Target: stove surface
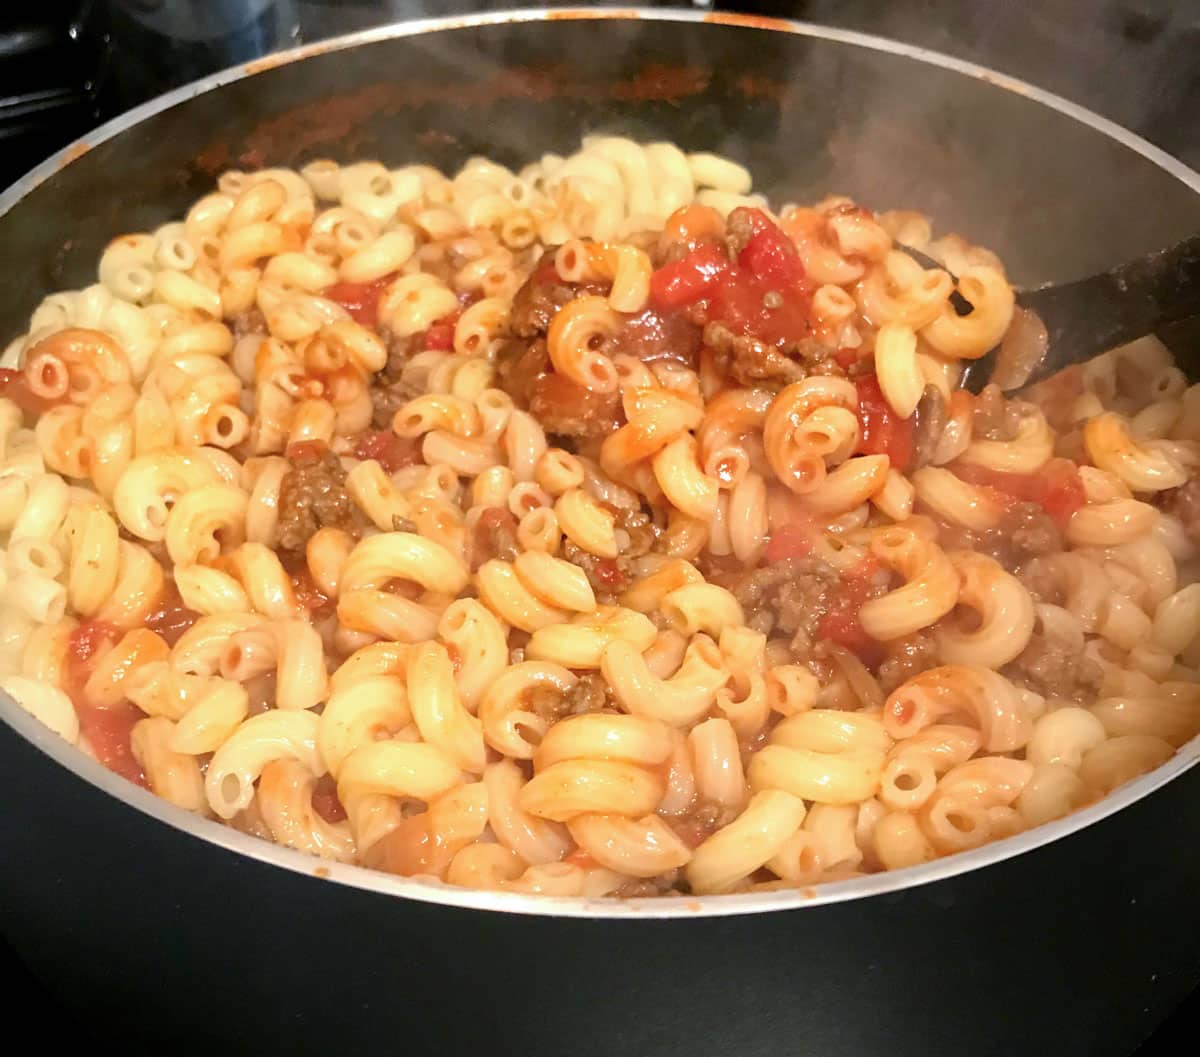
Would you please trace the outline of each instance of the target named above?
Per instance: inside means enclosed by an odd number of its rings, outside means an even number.
[[[1132,129],[1194,167],[1200,167],[1200,9],[1197,4],[1152,0],[1040,0],[1036,3],[948,0],[746,0],[718,7],[821,23],[889,36],[991,66],[1066,96]],[[423,0],[221,0],[221,10],[243,9],[249,17],[220,39],[201,41],[205,28],[160,22],[149,29],[173,28],[179,39],[156,61],[147,59],[145,25],[131,27],[130,12],[163,7],[162,0],[44,0],[36,5],[6,5],[0,19],[0,186],[5,186],[50,153],[106,119],[176,84],[267,51],[409,17],[429,17],[471,10],[503,10],[517,1]],[[0,940],[0,978],[8,982],[9,1009],[23,1011],[46,1044],[83,1047],[92,1055],[133,1054],[121,1040],[94,1039],[85,1026],[71,1021]],[[1200,1030],[1199,991],[1139,1050],[1135,1057],[1165,1057],[1194,1049]]]

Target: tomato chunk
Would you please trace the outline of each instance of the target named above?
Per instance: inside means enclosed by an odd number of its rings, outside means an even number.
[[[753,234],[737,258],[739,266],[747,270],[757,279],[776,288],[793,286],[805,279],[804,268],[795,245],[782,230],[773,223],[762,210],[753,208],[738,208],[731,213],[731,220],[740,218],[748,222]]]
[[[792,558],[803,557],[811,554],[814,548],[813,530],[811,525],[793,523],[784,526],[770,537],[765,553],[765,559],[769,564]]]
[[[378,326],[378,310],[380,297],[385,289],[396,278],[394,273],[370,282],[360,283],[338,282],[323,290],[323,297],[342,305],[356,322],[373,329]]]
[[[400,437],[390,430],[366,431],[356,439],[353,449],[354,457],[365,460],[370,459],[378,461],[386,473],[390,474],[420,462],[420,445],[417,441]]]
[[[914,441],[914,418],[903,419],[897,416],[884,396],[876,375],[868,374],[859,378],[856,383],[859,401],[858,412],[860,428],[860,438],[857,450],[860,454],[888,455],[892,467],[902,471],[908,467],[912,457]]]
[[[873,667],[881,661],[883,656],[883,645],[867,633],[861,624],[860,613],[862,605],[872,597],[873,582],[878,566],[873,559],[866,558],[841,579],[833,603],[818,623],[818,638],[836,643],[856,654],[866,664]]]
[[[690,305],[711,293],[721,279],[731,268],[730,260],[719,247],[711,243],[703,243],[681,260],[665,265],[651,275],[651,299],[658,308],[669,311]]]
[[[1052,458],[1034,474],[1005,473],[969,464],[955,464],[951,468],[960,479],[976,485],[988,488],[999,501],[1010,506],[1023,502],[1033,503],[1043,508],[1061,527],[1065,527],[1072,517],[1086,502],[1086,494],[1076,463],[1064,458]]]

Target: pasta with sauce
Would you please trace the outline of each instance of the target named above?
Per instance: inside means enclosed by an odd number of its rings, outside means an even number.
[[[1012,290],[995,256],[839,197],[773,212],[734,161],[611,137],[587,137],[573,156],[547,156],[517,172],[476,157],[455,174],[369,162],[230,173],[180,221],[112,241],[92,287],[48,296],[3,355],[0,388],[0,689],[80,750],[181,808],[316,856],[458,885],[586,897],[732,892],[843,879],[953,854],[1065,815],[1163,762],[1200,729],[1200,443],[1189,410],[1200,398],[1154,338],[1115,350],[1011,399],[957,389],[962,364],[1018,333]],[[947,267],[925,269],[893,246],[924,230],[924,249]]]

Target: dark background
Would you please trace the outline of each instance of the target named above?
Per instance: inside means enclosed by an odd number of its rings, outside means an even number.
[[[37,3],[5,3],[0,14],[0,188],[86,130],[169,87],[272,50],[407,17],[429,17],[471,10],[501,10],[518,4],[491,0],[253,0],[41,0]],[[736,0],[716,7],[805,20],[889,36],[992,66],[1066,96],[1134,130],[1194,167],[1200,168],[1200,0],[791,0]],[[85,1046],[91,1054],[123,1053],[121,1040],[91,1038],[86,1028],[67,1019],[0,940],[0,976],[14,980],[5,993],[10,1009],[41,1034],[38,1042]],[[1161,1057],[1200,1050],[1200,993],[1192,999],[1139,1050],[1136,1057]],[[1053,1054],[1051,1040],[1030,1040],[1029,1055]]]

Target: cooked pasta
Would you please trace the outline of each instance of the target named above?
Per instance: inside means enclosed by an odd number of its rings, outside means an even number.
[[[470,887],[587,897],[730,893],[827,881],[928,862],[1066,815],[1163,762],[1200,729],[1200,444],[1190,410],[1200,398],[1155,339],[1144,339],[1012,398],[959,389],[961,370],[1017,328],[1013,291],[994,256],[908,229],[964,250],[928,269],[894,246],[887,221],[841,197],[773,213],[734,160],[611,136],[589,136],[574,155],[547,155],[518,172],[476,157],[458,172],[317,160],[299,172],[229,173],[180,222],[114,239],[99,262],[97,285],[48,296],[3,356],[0,397],[0,690],[83,752],[183,809],[319,857]]]

